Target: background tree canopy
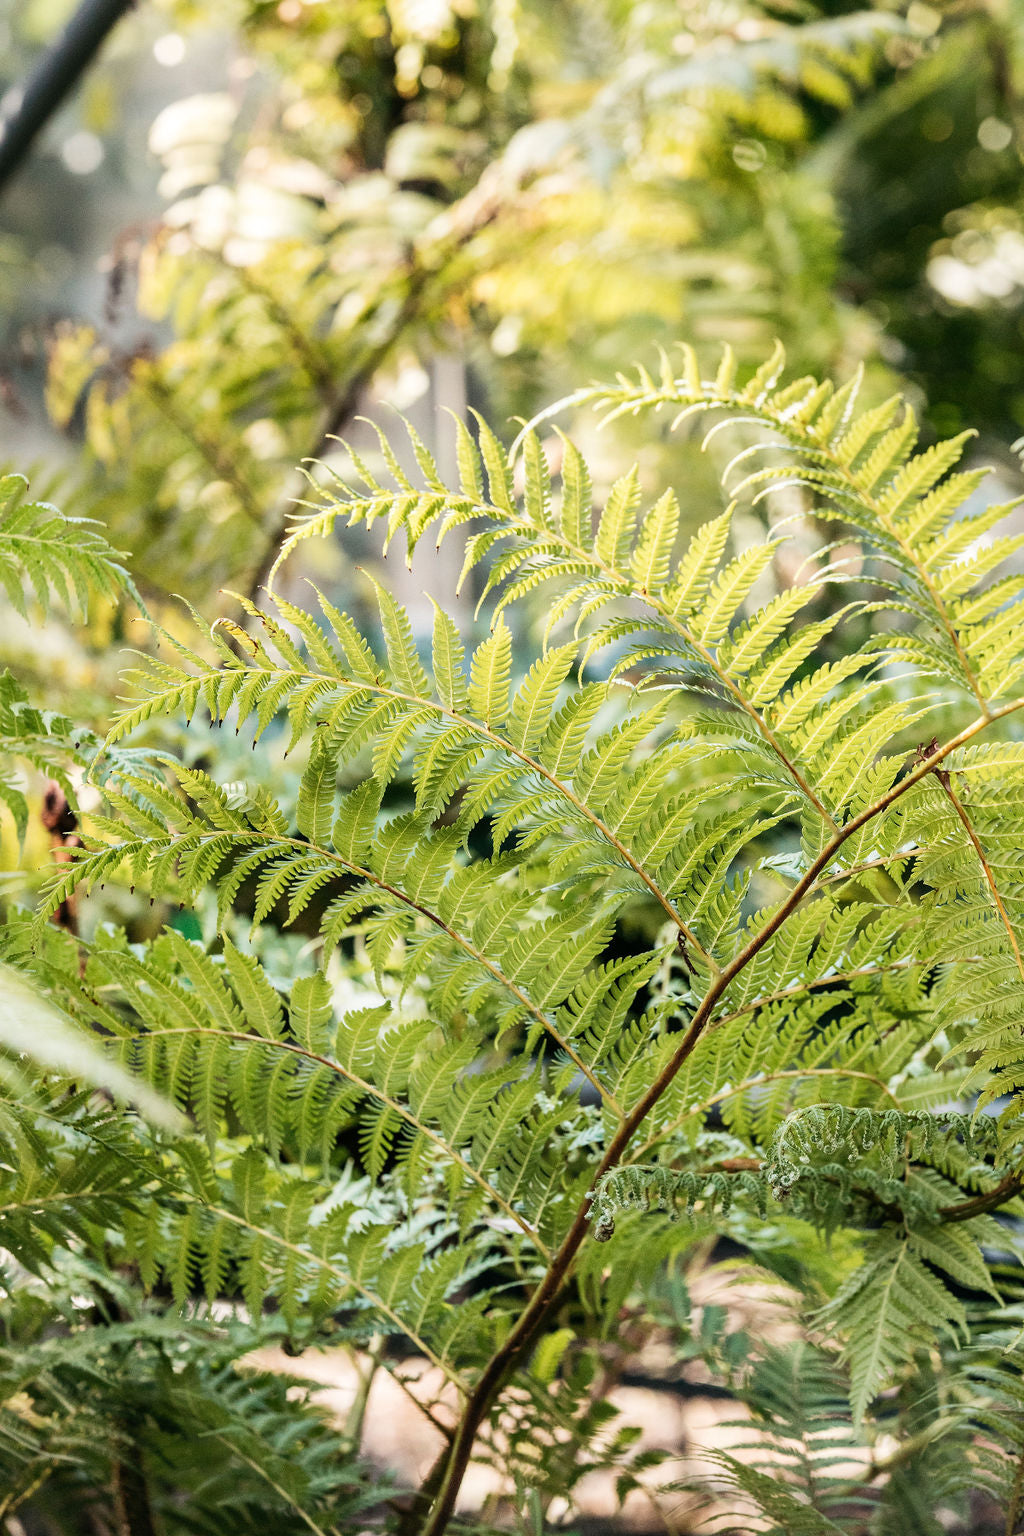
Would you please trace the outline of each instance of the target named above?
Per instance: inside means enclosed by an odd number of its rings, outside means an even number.
[[[296,489],[292,470],[375,396],[405,407],[439,358],[456,359],[476,403],[523,415],[621,361],[678,338],[729,342],[752,363],[779,337],[798,370],[844,374],[865,361],[878,391],[902,383],[929,429],[952,434],[969,420],[1002,455],[1024,426],[1016,378],[1022,268],[1013,14],[980,7],[822,8],[589,3],[577,5],[235,5],[220,8],[214,33],[201,7],[147,6],[116,33],[104,58],[7,195],[8,291],[5,367],[8,412],[36,412],[42,370],[51,421],[87,452],[72,457],[76,504],[88,512],[102,495],[105,522],[168,585],[256,579]],[[10,87],[64,7],[39,3],[8,18]],[[102,285],[82,268],[80,246],[105,267]]]
[[[1024,420],[1024,21],[1019,0],[863,5],[690,0],[277,0],[149,0],[127,15],[0,197],[0,585],[0,897],[0,1250],[0,1523],[11,1535],[280,1531],[598,1530],[586,1488],[601,1486],[605,1529],[1015,1535],[1024,1517],[1020,1374],[1020,726],[1020,462]],[[0,109],[7,113],[71,4],[0,5]],[[740,1426],[682,1456],[672,1435],[630,1421],[636,1381],[668,1403],[699,1396]],[[366,1423],[391,1390],[427,1435],[420,1463],[375,1464]],[[352,1389],[340,1430],[290,1377],[328,1345]]]

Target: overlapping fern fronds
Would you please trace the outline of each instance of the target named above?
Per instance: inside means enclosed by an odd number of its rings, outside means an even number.
[[[65,1252],[56,1284],[0,1291],[17,1339],[0,1347],[0,1472],[4,1515],[30,1512],[37,1518],[80,1517],[113,1520],[130,1511],[137,1527],[144,1521],[167,1532],[244,1533],[257,1521],[269,1533],[337,1529],[365,1518],[389,1491],[379,1473],[370,1477],[322,1414],[288,1378],[259,1371],[244,1358],[261,1334],[240,1322],[221,1332],[206,1319],[168,1316],[101,1265]]]
[[[966,1337],[970,1294],[994,1293],[985,1250],[1015,1241],[997,1217],[1020,1194],[1024,896],[1014,862],[1022,803],[1023,578],[1002,568],[1024,539],[991,534],[1008,510],[979,504],[980,471],[955,472],[964,440],[916,452],[916,426],[898,401],[857,412],[854,385],[779,384],[780,357],[737,386],[730,358],[705,382],[687,353],[684,372],[584,392],[610,415],[648,409],[753,422],[765,440],[729,470],[731,503],[685,540],[690,517],[672,491],[647,496],[634,469],[596,506],[585,461],[568,441],[555,477],[535,430],[522,435],[515,463],[485,423],[458,427],[459,485],[450,488],[415,433],[416,485],[382,436],[380,471],[353,456],[353,481],[325,489],[280,556],[347,519],[405,539],[464,537],[464,574],[481,566],[491,631],[471,652],[440,602],[426,658],[401,607],[379,586],[380,650],[322,594],[316,618],[280,593],[141,663],[109,741],[196,712],[287,749],[300,774],[296,801],[165,756],[116,764],[79,856],[55,873],[44,913],[80,887],[119,880],[174,906],[216,905],[220,939],[205,947],[172,930],[142,945],[99,932],[84,963],[28,961],[77,1018],[102,1025],[124,1061],[193,1115],[200,1138],[177,1145],[165,1183],[123,1229],[147,1281],[168,1278],[177,1297],[238,1287],[254,1312],[270,1294],[292,1327],[340,1311],[352,1333],[403,1334],[455,1387],[464,1413],[424,1498],[424,1532],[443,1531],[473,1442],[576,1275],[579,1304],[610,1328],[620,1273],[636,1275],[636,1231],[650,1222],[649,1263],[684,1245],[695,1226],[757,1249],[763,1225],[849,1361],[853,1418],[867,1419],[879,1391],[914,1372],[921,1347]],[[786,525],[762,543],[738,544],[734,506],[795,481],[813,515],[860,548],[853,574],[826,544],[816,575],[786,584]],[[243,911],[255,936],[301,921],[315,930],[315,957],[283,985],[240,936]],[[509,610],[538,593],[547,603],[548,625],[526,677],[514,679]],[[337,998],[338,979],[357,955],[365,958],[363,1003]],[[971,1118],[976,1097],[1003,1101],[999,1118]],[[687,1218],[677,1223],[643,1213],[666,1205]],[[817,1231],[844,1236],[833,1259]]]
[[[733,1425],[738,1441],[728,1453],[712,1453],[709,1459],[727,1481],[727,1487],[767,1521],[760,1527],[772,1536],[843,1536],[865,1525],[880,1503],[879,1490],[862,1476],[871,1455],[850,1419],[845,1383],[833,1360],[802,1340],[793,1344],[770,1347],[759,1354],[740,1390],[750,1417]],[[737,1532],[739,1524],[720,1508],[724,1502],[719,1494],[718,1508],[705,1523],[709,1532]]]
[[[0,587],[14,613],[27,620],[37,611],[44,616],[59,607],[79,621],[87,618],[90,602],[98,596],[114,603],[128,597],[146,611],[119,551],[112,548],[94,521],[64,516],[55,506],[27,498],[27,480],[17,474],[0,475]],[[41,708],[31,700],[24,686],[8,669],[0,672],[0,803],[12,816],[19,839],[25,836],[30,813],[24,785],[16,766],[20,762],[57,779],[66,796],[73,797],[71,770],[93,768],[101,778],[108,764],[100,761],[103,738],[57,711]],[[130,752],[124,762],[140,757]]]

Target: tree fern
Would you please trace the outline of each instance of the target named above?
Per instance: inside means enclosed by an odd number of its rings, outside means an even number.
[[[83,825],[83,848],[53,873],[38,917],[9,924],[6,949],[85,1028],[189,1117],[195,1133],[147,1144],[140,1181],[117,1214],[125,1260],[183,1307],[194,1294],[239,1297],[254,1319],[271,1303],[299,1345],[340,1324],[350,1340],[403,1339],[447,1382],[461,1415],[403,1523],[432,1536],[446,1528],[469,1458],[509,1416],[524,1446],[551,1427],[543,1397],[516,1387],[531,1360],[561,1359],[560,1328],[607,1339],[633,1287],[701,1234],[723,1234],[803,1288],[807,1319],[848,1374],[851,1436],[870,1436],[891,1389],[910,1391],[930,1353],[967,1348],[975,1308],[998,1296],[992,1254],[1015,1251],[1020,1169],[1021,890],[1016,874],[1024,633],[1016,586],[999,569],[1016,542],[983,542],[1008,509],[962,507],[981,485],[974,470],[955,473],[965,442],[916,450],[916,425],[898,401],[856,411],[856,387],[781,382],[780,356],[742,384],[728,355],[709,383],[687,353],[682,367],[583,392],[610,417],[655,410],[755,423],[766,439],[728,471],[728,502],[685,540],[691,510],[627,472],[596,507],[590,474],[571,443],[555,477],[532,427],[511,456],[484,422],[456,425],[458,484],[449,487],[415,434],[416,482],[383,438],[381,476],[353,455],[352,478],[319,490],[277,563],[339,523],[381,525],[388,540],[463,537],[465,574],[481,567],[489,633],[468,648],[438,599],[427,659],[401,606],[378,584],[379,647],[323,594],[314,617],[280,591],[140,660],[107,741],[103,807]],[[863,556],[855,583],[824,548],[816,578],[786,585],[779,561],[793,530],[738,547],[735,513],[784,483],[802,486],[809,510],[847,529]],[[288,756],[294,796],[257,768],[247,783],[167,750],[133,758],[122,743],[150,723],[204,717]],[[201,940],[172,927],[143,941],[102,925],[76,945],[55,938],[46,916],[74,893],[106,882],[204,917]],[[732,1470],[783,1528],[843,1529],[831,1505]],[[514,675],[510,614],[544,600],[548,625],[522,676]],[[31,1187],[23,1241],[88,1247],[94,1226],[67,1215],[35,1222]],[[315,942],[275,973],[267,949],[301,925]],[[550,1377],[556,1400],[575,1403],[570,1363]],[[579,1407],[579,1441],[600,1431]]]

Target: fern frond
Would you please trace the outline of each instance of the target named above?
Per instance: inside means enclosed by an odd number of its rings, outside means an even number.
[[[1018,547],[1014,539],[1003,540],[961,564],[958,556],[1010,512],[1010,504],[964,514],[961,506],[978,489],[982,476],[974,471],[952,475],[971,433],[914,454],[917,432],[912,413],[895,398],[857,416],[845,406],[839,421],[826,407],[828,396],[805,393],[806,407],[794,413],[790,396],[804,385],[757,387],[752,399],[748,391],[704,383],[694,368],[680,376],[654,381],[646,374],[577,392],[573,402],[592,404],[608,418],[676,406],[678,418],[718,411],[760,423],[798,456],[794,465],[753,471],[731,490],[736,499],[782,481],[803,485],[826,503],[826,515],[838,514],[853,523],[879,559],[895,573],[898,585],[933,633],[961,685],[984,708],[1012,686],[1017,664],[1003,651],[986,666],[982,661],[988,628],[962,626],[957,602]]]
[[[385,434],[371,466],[353,454],[349,483],[330,482],[281,553],[345,520],[413,546],[430,531],[464,540],[464,574],[481,570],[487,637],[472,647],[439,601],[427,648],[390,592],[377,586],[378,646],[324,596],[315,615],[280,595],[142,660],[108,741],[102,804],[83,821],[84,846],[52,875],[38,921],[15,915],[0,943],[105,1049],[180,1105],[198,1133],[144,1146],[131,1195],[115,1158],[75,1159],[78,1130],[47,1134],[30,1115],[13,1114],[10,1219],[15,1246],[42,1270],[60,1247],[100,1255],[112,1223],[122,1258],[178,1301],[233,1299],[313,1338],[333,1320],[349,1339],[402,1336],[465,1401],[425,1530],[439,1536],[477,1429],[505,1412],[510,1373],[533,1357],[549,1409],[570,1425],[590,1357],[560,1344],[553,1311],[606,1340],[656,1268],[670,1283],[695,1235],[726,1236],[821,1304],[816,1327],[846,1348],[856,1424],[837,1408],[840,1374],[810,1362],[849,1449],[873,1415],[909,1434],[904,1406],[941,1350],[963,1350],[1022,1207],[1024,900],[1018,864],[1024,794],[1016,686],[1024,666],[1019,580],[1002,572],[1018,543],[997,534],[1005,509],[962,505],[981,488],[960,439],[920,451],[914,415],[896,399],[858,411],[856,387],[782,380],[778,354],[745,383],[728,351],[710,380],[689,351],[681,363],[576,396],[614,415],[661,409],[722,434],[741,421],[745,437],[726,473],[734,502],[685,538],[691,508],[670,492],[648,496],[635,468],[598,496],[582,453],[567,440],[555,475],[532,429],[510,454],[484,422],[457,428],[458,486],[448,487],[426,445],[409,433],[420,489]],[[761,1460],[731,1473],[778,1525],[887,1518],[906,1467],[843,1490],[813,1430],[785,1421],[774,1487]],[[110,880],[186,910],[146,941],[100,922],[80,942],[44,921],[59,901]],[[231,749],[132,756],[123,737],[184,715],[273,746],[273,789],[235,769]],[[815,573],[793,576],[791,521],[752,543],[738,509],[792,486],[831,527]],[[733,1345],[730,1387],[766,1405],[790,1366]],[[42,752],[50,730],[12,686],[0,691],[0,733]],[[519,670],[510,605],[547,601],[547,632]],[[515,1433],[527,1438],[542,1407],[539,1386],[516,1399]]]
[[[125,556],[111,547],[92,520],[66,517],[50,504],[26,500],[28,482],[22,476],[10,474],[0,477],[0,583],[13,609],[23,617],[28,617],[28,589],[45,614],[55,600],[76,616],[86,617],[91,592],[115,600],[127,593],[145,610],[123,562]]]
[[[844,1333],[852,1386],[851,1403],[857,1423],[863,1419],[874,1396],[913,1355],[915,1349],[932,1342],[940,1332],[953,1337],[966,1325],[966,1314],[962,1303],[943,1285],[918,1252],[913,1237],[886,1232],[870,1242],[863,1263],[821,1313],[822,1321]]]

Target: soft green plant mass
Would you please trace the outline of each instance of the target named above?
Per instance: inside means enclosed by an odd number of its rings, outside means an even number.
[[[743,1444],[694,1470],[688,1498],[715,1502],[710,1529],[861,1533],[968,1531],[982,1495],[1014,1531],[1022,1513],[1020,1197],[1024,899],[1019,874],[1024,634],[1011,506],[985,504],[982,470],[960,469],[964,438],[919,450],[914,415],[898,398],[861,410],[856,385],[783,380],[781,351],[740,381],[730,352],[710,379],[685,348],[681,370],[635,371],[562,402],[648,423],[745,424],[745,445],[726,473],[730,502],[685,538],[677,493],[625,473],[596,508],[584,459],[566,438],[553,476],[535,423],[508,450],[482,420],[456,424],[458,481],[449,485],[415,434],[416,483],[383,438],[380,473],[359,459],[305,511],[283,545],[267,598],[143,654],[103,744],[39,714],[7,684],[4,751],[62,769],[81,806],[81,847],[65,846],[37,912],[10,912],[2,955],[77,1026],[188,1118],[188,1130],[147,1121],[32,1062],[32,1035],[3,1089],[0,1242],[4,1248],[0,1511],[62,1511],[56,1530],[81,1530],[91,1508],[138,1531],[284,1530],[541,1530],[590,1468],[614,1468],[621,1498],[659,1469],[605,1399],[612,1361],[655,1332],[746,1406]],[[465,573],[482,566],[487,637],[469,654],[439,592],[429,656],[386,587],[378,585],[381,648],[315,589],[307,611],[278,590],[291,551],[341,524],[377,527],[386,541],[460,541]],[[294,1350],[347,1342],[394,1376],[438,1431],[438,1458],[419,1488],[386,1487],[358,1461],[358,1416],[343,1435],[238,1361],[256,1342],[285,1336]],[[709,1318],[696,1330],[681,1277],[688,1254],[724,1241],[752,1273],[788,1286],[801,1343],[769,1346]],[[37,590],[124,581],[116,555],[89,529],[25,557],[26,530],[55,530],[60,514],[10,500],[0,530],[6,583],[20,562]],[[473,1457],[508,1468],[509,1501],[491,1526],[456,1511]],[[106,884],[130,915],[157,902],[159,930],[67,918],[77,901]],[[526,671],[513,667],[512,635],[525,603],[548,614]],[[765,541],[742,539],[737,509],[753,500],[786,511]],[[253,745],[244,776],[211,724]]]
[[[1015,148],[1015,8],[829,1],[819,7],[741,0],[708,6],[700,0],[233,0],[216,8],[165,0],[124,25],[101,95],[121,98],[132,45],[141,70],[153,71],[150,31],[162,12],[184,54],[180,74],[158,70],[153,89],[181,92],[151,123],[92,110],[110,154],[88,187],[137,155],[158,187],[109,242],[106,296],[85,313],[62,286],[44,301],[26,269],[5,342],[13,359],[29,347],[45,364],[50,421],[76,448],[61,505],[103,519],[151,603],[168,587],[210,608],[221,585],[255,593],[276,553],[304,456],[324,458],[371,398],[398,399],[442,359],[465,370],[468,396],[500,419],[523,414],[672,335],[732,346],[753,367],[780,336],[800,371],[847,374],[866,362],[871,399],[910,379],[931,431],[974,424],[1004,447],[1024,428],[1019,392],[1020,155]],[[29,251],[45,267],[64,231],[52,210],[85,201],[57,162],[47,197],[11,203]],[[229,29],[236,64],[206,62],[211,26]],[[28,410],[42,382],[3,362]],[[677,442],[673,473],[702,473]],[[951,380],[968,358],[971,382]]]

